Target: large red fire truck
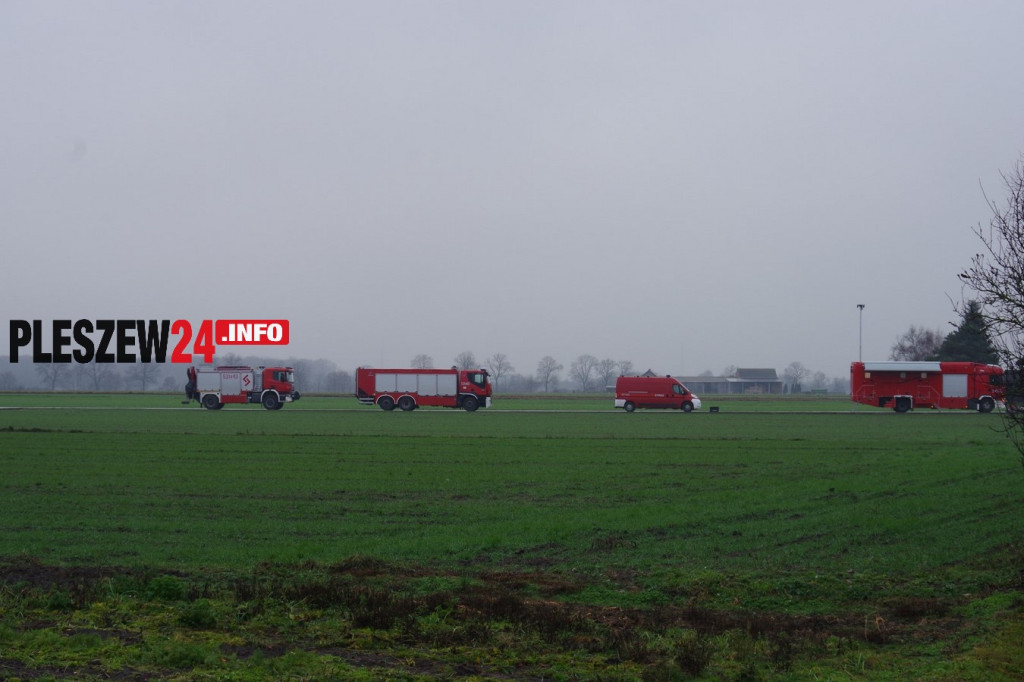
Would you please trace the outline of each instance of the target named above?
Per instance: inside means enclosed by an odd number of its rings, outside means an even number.
[[[487,371],[482,369],[460,370],[454,367],[450,369],[381,369],[361,367],[356,370],[356,397],[364,404],[375,404],[388,412],[396,407],[409,412],[420,406],[437,406],[463,409],[472,412],[481,406],[490,408],[492,391]]]
[[[855,362],[851,364],[851,398],[854,402],[881,407],[891,407],[897,412],[903,413],[916,407],[954,409],[970,409],[986,413],[992,411],[998,402],[1006,401],[1002,367],[970,362],[929,362],[889,361],[884,362]]]
[[[203,407],[213,410],[222,408],[226,404],[260,403],[266,410],[278,410],[285,403],[300,399],[296,386],[294,371],[291,367],[262,367],[254,368],[246,366],[220,366],[211,368],[192,368],[188,370],[189,382],[185,389],[189,399],[197,399]]]

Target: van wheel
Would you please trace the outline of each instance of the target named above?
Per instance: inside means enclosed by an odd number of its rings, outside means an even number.
[[[390,411],[394,409],[395,405],[394,399],[389,396],[385,395],[378,400],[378,404],[382,410],[386,411]]]
[[[689,402],[685,402],[684,404],[683,402],[682,408],[683,412],[687,413],[692,412],[694,408],[693,403]]]
[[[401,410],[406,411],[410,411],[415,409],[416,405],[415,400],[410,396],[402,396],[398,401],[397,405]]]
[[[630,413],[634,412],[636,408],[634,403],[630,402],[625,402],[624,407],[625,412]]]

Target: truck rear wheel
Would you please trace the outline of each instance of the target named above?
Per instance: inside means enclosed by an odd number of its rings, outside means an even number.
[[[386,411],[390,411],[394,409],[395,405],[394,399],[389,396],[385,395],[378,400],[378,404],[382,409]]]
[[[413,411],[416,407],[416,403],[414,399],[410,396],[402,396],[398,401],[397,405],[401,410],[406,411]]]
[[[473,396],[467,396],[463,399],[462,408],[468,412],[472,412],[477,410],[479,406],[479,402],[477,398]]]
[[[898,413],[905,413],[911,409],[911,402],[910,398],[906,397],[900,397],[895,399],[894,406],[894,411]]]
[[[272,391],[268,391],[263,395],[261,403],[266,410],[276,410],[281,406],[281,402],[277,394]]]
[[[213,394],[208,394],[202,397],[201,402],[204,408],[211,410],[219,409],[221,405],[220,401],[217,395]]]

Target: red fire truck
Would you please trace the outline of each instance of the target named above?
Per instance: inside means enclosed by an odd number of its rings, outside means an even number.
[[[970,362],[927,362],[891,361],[887,362],[855,362],[851,364],[851,398],[854,402],[881,407],[891,407],[897,412],[903,413],[916,407],[954,409],[970,409],[985,413],[993,411],[997,403],[1005,400],[1002,367]]]
[[[361,367],[356,370],[356,397],[364,404],[376,404],[386,411],[393,410],[396,406],[405,411],[411,411],[420,406],[437,406],[463,409],[470,412],[477,410],[481,406],[490,408],[492,391],[487,371],[482,369],[460,370],[454,367],[450,369],[381,369]]]
[[[220,409],[226,404],[260,403],[267,410],[279,410],[284,404],[301,398],[296,388],[294,370],[290,367],[261,367],[255,368],[244,366],[220,366],[212,368],[193,368],[188,369],[189,383],[185,389],[190,400],[197,399],[203,407],[211,410]]]

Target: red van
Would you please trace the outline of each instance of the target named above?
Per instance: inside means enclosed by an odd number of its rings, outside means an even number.
[[[701,399],[693,394],[680,382],[672,376],[659,377],[639,376],[622,376],[617,379],[615,404],[615,408],[623,408],[627,413],[639,408],[679,409],[685,412],[690,412],[701,407]]]

